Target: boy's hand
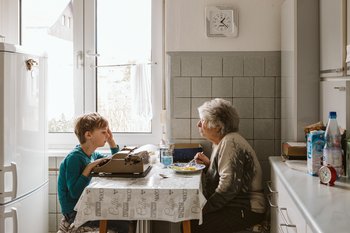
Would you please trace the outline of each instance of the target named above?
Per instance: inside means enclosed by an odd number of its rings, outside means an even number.
[[[116,148],[117,146],[113,137],[113,135],[109,127],[107,131],[108,135],[107,142],[109,144],[110,148]]]
[[[109,159],[103,158],[99,159],[98,159],[92,162],[87,165],[82,173],[83,176],[84,174],[84,176],[88,177],[93,169],[98,165],[107,161]]]

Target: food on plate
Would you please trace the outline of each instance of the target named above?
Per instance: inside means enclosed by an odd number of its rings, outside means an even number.
[[[196,166],[187,166],[181,167],[177,166],[173,166],[172,168],[177,171],[193,171],[197,170]]]

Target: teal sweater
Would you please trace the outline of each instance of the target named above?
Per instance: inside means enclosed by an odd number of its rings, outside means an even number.
[[[90,183],[91,177],[86,177],[82,175],[83,171],[88,164],[97,159],[106,157],[100,153],[96,152],[92,153],[91,157],[89,157],[85,154],[80,145],[78,145],[67,155],[60,165],[58,181],[58,191],[59,201],[61,206],[61,210],[63,214],[67,214],[73,212],[76,204],[79,198],[85,187]],[[120,148],[111,148],[111,153],[113,154],[118,152]]]

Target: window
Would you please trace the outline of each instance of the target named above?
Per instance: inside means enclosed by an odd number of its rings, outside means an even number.
[[[62,0],[22,0],[22,44],[26,46],[37,47],[48,52],[48,120],[49,142],[51,147],[71,146],[77,143],[73,130],[73,121],[76,116],[86,112],[98,111],[108,119],[112,130],[115,134],[116,143],[128,145],[155,143],[159,142],[161,130],[159,122],[162,96],[162,8],[163,0],[80,0],[76,1]],[[37,10],[38,5],[43,6]]]

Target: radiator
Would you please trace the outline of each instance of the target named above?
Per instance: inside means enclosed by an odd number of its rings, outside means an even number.
[[[150,226],[151,222],[148,220],[138,220],[137,223],[136,229],[136,233],[151,233]]]

